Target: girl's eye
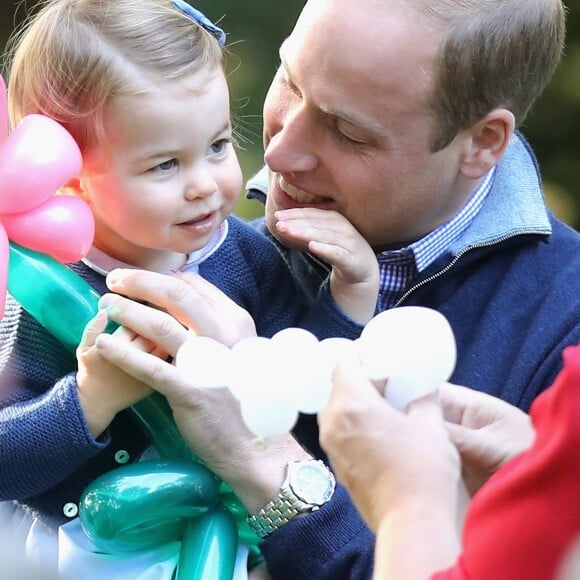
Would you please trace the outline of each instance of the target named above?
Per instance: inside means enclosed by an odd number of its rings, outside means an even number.
[[[280,76],[280,81],[283,86],[293,95],[298,98],[302,98],[302,95],[298,88],[287,78],[283,75]]]
[[[226,149],[230,141],[224,138],[216,141],[212,143],[209,149],[209,154],[214,155],[219,155],[223,153]]]
[[[174,168],[177,164],[177,160],[175,159],[170,159],[168,160],[163,162],[157,165],[157,166],[153,169],[161,172],[165,172],[169,171]]]

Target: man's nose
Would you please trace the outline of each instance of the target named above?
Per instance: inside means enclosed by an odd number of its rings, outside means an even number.
[[[318,157],[316,153],[317,143],[315,127],[313,121],[309,116],[307,111],[303,107],[299,107],[287,112],[279,129],[275,134],[271,135],[265,151],[264,158],[267,165],[275,172],[301,172],[314,170],[318,163]]]

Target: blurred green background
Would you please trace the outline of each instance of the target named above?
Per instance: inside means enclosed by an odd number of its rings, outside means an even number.
[[[230,54],[227,65],[231,88],[236,128],[239,135],[239,154],[244,174],[247,178],[262,165],[261,135],[262,131],[261,114],[262,102],[278,63],[277,47],[290,30],[305,0],[195,0],[194,5],[220,24],[227,31]],[[548,203],[555,213],[574,227],[580,230],[580,190],[577,173],[580,168],[580,0],[567,0],[568,25],[566,54],[552,82],[536,104],[522,129],[537,154],[542,172]],[[36,0],[4,0],[0,13],[0,40],[3,44],[13,28],[21,21],[26,12],[34,9]],[[258,203],[241,200],[235,212],[245,218],[260,215],[261,207]]]

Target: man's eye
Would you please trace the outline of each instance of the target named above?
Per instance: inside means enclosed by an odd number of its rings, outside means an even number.
[[[362,141],[355,139],[348,136],[339,130],[337,128],[336,133],[337,137],[341,143],[348,146],[353,148],[360,147],[364,147],[366,143]]]

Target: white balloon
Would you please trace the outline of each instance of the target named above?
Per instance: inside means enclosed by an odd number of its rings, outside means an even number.
[[[300,356],[311,349],[316,348],[319,342],[316,336],[310,332],[304,329],[291,327],[281,330],[274,335],[271,340],[278,347],[286,350],[286,353],[292,357],[292,360],[300,360]]]
[[[435,391],[445,381],[449,378],[450,374],[443,365],[438,365],[435,360],[429,366],[419,365],[412,367],[406,367],[398,369],[388,378],[386,388],[385,395],[387,399],[393,406],[401,411],[405,411],[407,406],[410,402]]]
[[[191,334],[176,353],[175,366],[186,381],[197,388],[215,388],[227,386],[229,382],[230,356],[230,349],[216,340],[207,337]]]
[[[232,393],[238,400],[260,398],[264,392],[270,391],[271,385],[268,378],[272,375],[273,356],[274,349],[269,339],[262,337],[251,337],[238,342],[232,347],[230,359],[231,368],[228,386]]]
[[[325,339],[319,342],[317,348],[310,359],[309,377],[307,383],[307,388],[300,390],[298,405],[300,412],[310,414],[318,413],[326,404],[332,391],[332,374],[337,363],[346,358],[357,356],[353,341],[339,337]]]
[[[290,405],[285,401],[277,401],[268,397],[262,399],[242,400],[240,404],[242,418],[250,431],[260,438],[267,439],[278,437],[290,432],[298,418],[298,410]]]
[[[325,365],[330,366],[332,372],[337,363],[349,358],[356,357],[359,355],[353,340],[341,337],[333,337],[320,341],[320,351],[319,353]]]
[[[316,336],[306,330],[298,328],[287,328],[276,333],[272,338],[272,343],[275,349],[278,370],[277,374],[276,391],[294,401],[294,405],[299,411],[307,413],[316,413],[318,409],[320,396],[318,392],[321,383],[320,372],[319,342]]]
[[[411,306],[396,308],[384,311],[372,319],[363,330],[358,343],[362,364],[368,377],[372,379],[387,379],[386,397],[397,409],[404,410],[409,402],[437,389],[440,384],[449,379],[454,369],[456,361],[456,346],[453,332],[447,320],[441,313],[429,308]]]

